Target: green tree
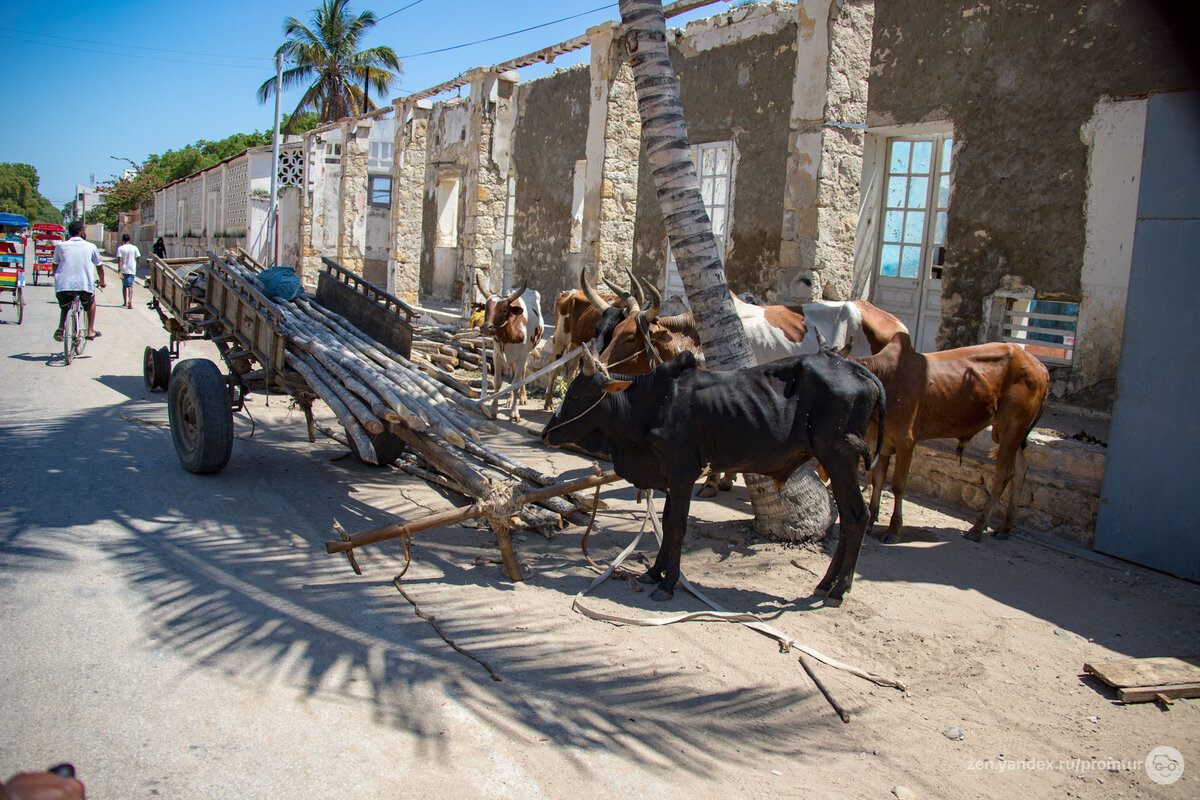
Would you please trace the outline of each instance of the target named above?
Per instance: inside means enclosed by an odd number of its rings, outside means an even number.
[[[31,165],[22,163],[1,163],[0,168],[0,211],[19,214],[26,217],[31,222],[44,222],[57,223],[62,221],[62,215],[50,201],[41,195],[38,190],[40,180],[35,168]]]
[[[282,85],[284,90],[307,85],[306,91],[296,107],[293,120],[303,111],[316,111],[321,122],[328,122],[377,108],[369,96],[369,87],[373,85],[378,94],[385,94],[402,68],[399,58],[390,47],[382,46],[359,50],[360,39],[378,22],[373,12],[365,11],[354,17],[349,10],[347,0],[324,0],[320,8],[315,9],[309,27],[289,15],[282,26],[286,41],[275,52],[295,65],[282,72]],[[273,75],[258,88],[257,96],[260,103],[265,103],[276,93],[275,79]],[[284,132],[293,133],[293,128],[284,126]]]

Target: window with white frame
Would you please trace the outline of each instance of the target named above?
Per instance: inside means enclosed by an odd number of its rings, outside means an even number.
[[[718,252],[723,263],[725,254],[732,197],[733,161],[733,144],[729,140],[695,145],[691,147],[692,158],[696,168],[701,196],[710,221]],[[664,298],[677,297],[686,307],[688,304],[686,294],[668,241],[667,251],[668,259],[664,290]]]
[[[880,247],[879,274],[884,277],[921,279],[922,262],[928,264],[931,278],[940,279],[942,268],[940,259],[934,256],[946,245],[947,213],[949,204],[951,155],[953,140],[947,136],[928,140],[892,139],[889,144],[887,181],[884,199],[884,222]]]
[[[379,141],[379,142],[368,142],[368,158],[367,165],[369,170],[378,172],[391,171],[393,164],[393,156],[394,144],[390,142]]]

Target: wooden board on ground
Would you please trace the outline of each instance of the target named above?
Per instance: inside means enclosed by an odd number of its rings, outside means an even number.
[[[1162,657],[1131,659],[1121,659],[1085,664],[1083,669],[1118,691],[1118,698],[1125,703],[1145,702],[1161,699],[1200,697],[1200,656],[1187,657]]]

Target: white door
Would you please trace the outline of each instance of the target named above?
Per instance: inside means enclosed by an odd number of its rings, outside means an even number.
[[[916,349],[923,352],[935,351],[940,318],[941,278],[946,238],[947,212],[949,200],[952,138],[947,135],[888,139],[885,181],[882,193],[882,212],[873,299],[876,305],[896,315],[908,326]]]
[[[719,254],[724,262],[732,187],[732,143],[727,141],[694,145],[691,149],[693,160],[696,166],[701,195],[712,225],[713,232]],[[663,291],[664,303],[672,298],[677,298],[685,308],[689,307],[685,288],[679,275],[676,263],[668,243],[667,253],[668,257]]]

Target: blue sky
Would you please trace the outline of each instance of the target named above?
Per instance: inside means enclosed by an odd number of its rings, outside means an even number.
[[[129,165],[111,156],[135,161],[203,139],[219,139],[234,133],[272,127],[274,104],[258,105],[254,91],[273,73],[272,54],[282,40],[282,20],[290,15],[307,22],[320,0],[210,0],[201,4],[168,0],[118,0],[83,2],[6,2],[0,20],[6,122],[0,125],[0,160],[34,164],[41,179],[40,191],[59,207],[71,199],[76,184],[105,181]],[[496,64],[576,36],[591,26],[620,16],[615,2],[600,0],[416,0],[351,0],[351,11],[372,10],[381,20],[363,46],[390,45],[402,58],[404,71],[387,100],[434,86],[474,67]],[[587,58],[587,49],[560,58],[554,66],[530,67],[520,72],[524,81]],[[579,14],[573,19],[480,44],[428,55],[419,54],[530,28]],[[667,21],[671,27],[728,9],[724,1]],[[294,109],[302,91],[284,93],[284,112]]]

